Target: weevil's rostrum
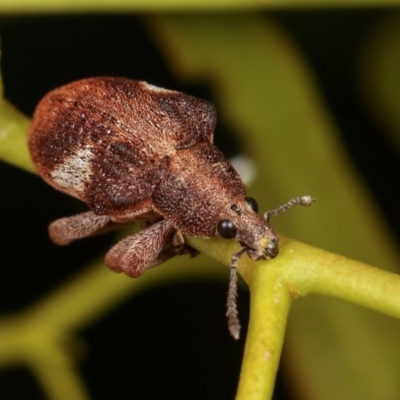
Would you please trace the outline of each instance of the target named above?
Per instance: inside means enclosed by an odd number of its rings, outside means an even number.
[[[263,219],[257,214],[258,206],[254,199],[246,196],[245,188],[239,176],[223,155],[213,144],[213,134],[216,122],[216,114],[213,104],[179,92],[158,88],[144,82],[112,77],[102,77],[81,80],[56,89],[45,96],[37,106],[29,133],[29,149],[37,170],[44,180],[55,188],[87,203],[91,211],[54,221],[49,228],[50,236],[55,243],[62,244],[138,221],[142,227],[141,231],[118,242],[106,255],[106,264],[112,269],[134,277],[178,254],[188,253],[193,255],[197,252],[184,243],[182,234],[207,238],[215,236],[234,238],[241,244],[241,251],[233,255],[228,315],[232,336],[238,337],[240,328],[236,309],[236,262],[244,251],[251,259],[268,259],[278,255],[278,236],[270,226],[270,218],[297,204],[310,205],[314,200],[309,196],[298,197],[275,210],[267,212]]]

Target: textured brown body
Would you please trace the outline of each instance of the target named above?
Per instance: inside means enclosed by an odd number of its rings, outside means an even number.
[[[50,92],[38,105],[30,131],[29,146],[32,158],[40,175],[52,186],[87,203],[96,215],[109,215],[116,222],[131,221],[138,218],[156,218],[161,215],[169,219],[175,227],[187,234],[208,237],[214,236],[216,222],[224,207],[235,198],[245,196],[245,190],[238,175],[219,150],[212,145],[213,134],[216,118],[214,107],[209,103],[181,93],[155,88],[145,83],[121,78],[93,78],[70,84]]]
[[[184,244],[182,234],[207,238],[214,236],[237,239],[242,249],[232,257],[231,281],[228,299],[228,314],[232,336],[238,338],[240,328],[236,308],[236,277],[233,273],[238,257],[245,252],[251,259],[272,258],[278,254],[278,237],[269,224],[269,218],[297,204],[311,205],[312,200],[309,196],[294,199],[278,209],[267,212],[264,219],[258,217],[256,200],[247,197],[240,177],[223,155],[213,144],[213,133],[216,121],[215,109],[210,103],[182,93],[158,88],[146,83],[122,78],[103,77],[81,80],[54,90],[45,96],[37,106],[29,133],[29,149],[37,170],[44,180],[55,188],[87,203],[91,211],[55,221],[49,227],[50,236],[55,243],[63,244],[140,220],[143,229],[138,233],[127,237],[116,244],[106,255],[106,263],[112,270],[125,272],[128,276],[138,276],[146,270],[178,254],[188,253],[195,254],[194,250]]]

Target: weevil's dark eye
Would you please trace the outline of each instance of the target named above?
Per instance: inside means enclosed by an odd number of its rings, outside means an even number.
[[[218,233],[222,238],[229,239],[235,238],[237,233],[237,229],[233,222],[227,219],[223,219],[218,222],[217,227],[217,231]]]
[[[254,212],[258,213],[259,207],[258,209],[258,204],[254,198],[250,197],[245,197],[245,200],[250,207]]]

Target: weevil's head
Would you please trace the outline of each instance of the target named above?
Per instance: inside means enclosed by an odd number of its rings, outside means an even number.
[[[216,226],[216,234],[222,238],[233,239],[237,240],[250,258],[255,260],[264,259],[270,259],[275,257],[279,254],[278,239],[278,235],[270,226],[269,218],[261,218],[258,214],[258,206],[256,201],[250,197],[244,197],[244,199],[231,204],[225,208]]]

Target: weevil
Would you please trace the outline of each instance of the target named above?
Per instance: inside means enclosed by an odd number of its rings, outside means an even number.
[[[247,195],[241,178],[225,157],[213,144],[213,136],[216,123],[216,111],[211,103],[180,92],[159,88],[142,81],[113,77],[99,77],[80,80],[53,90],[42,99],[35,110],[28,138],[30,154],[38,172],[45,181],[56,189],[81,200],[87,204],[90,210],[81,214],[56,220],[49,227],[50,238],[57,244],[65,245],[76,239],[87,237],[136,222],[140,223],[142,230],[121,240],[109,250],[104,260],[110,269],[135,277],[176,255],[185,254],[196,255],[197,251],[185,244],[183,235],[211,238],[215,236],[239,241],[240,250],[232,256],[227,305],[227,314],[230,333],[234,338],[239,339],[240,327],[236,305],[237,289],[236,265],[244,252],[253,260],[270,259],[278,256],[278,236],[270,224],[271,217],[284,212],[296,204],[309,205],[315,200],[309,196],[296,197],[277,209],[266,212],[262,219],[258,214],[258,206],[255,200]]]

